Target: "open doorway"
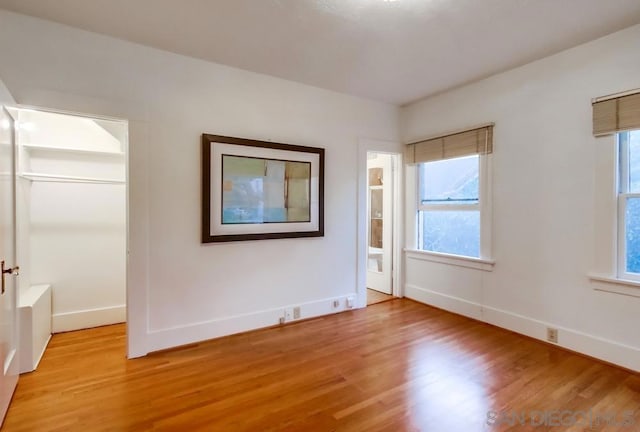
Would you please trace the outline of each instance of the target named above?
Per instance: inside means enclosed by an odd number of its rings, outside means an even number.
[[[392,212],[393,202],[393,156],[389,154],[373,152],[367,152],[367,234],[368,238],[367,247],[367,275],[366,279],[367,293],[367,305],[373,304],[392,299],[393,237],[393,216]]]
[[[399,276],[401,234],[400,225],[400,154],[389,150],[395,147],[395,143],[380,141],[367,140],[360,143],[360,156],[362,163],[359,170],[360,187],[359,198],[362,211],[359,221],[360,226],[359,255],[359,278],[358,287],[360,304],[364,306],[386,301],[401,296]]]
[[[17,246],[21,272],[19,280],[19,305],[21,346],[30,347],[29,352],[21,352],[21,372],[28,372],[36,368],[52,333],[56,333],[125,322],[126,318],[127,214],[127,167],[128,123],[122,120],[18,107],[10,109],[16,125],[17,163]]]

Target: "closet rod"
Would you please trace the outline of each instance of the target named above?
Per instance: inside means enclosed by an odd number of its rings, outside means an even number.
[[[70,176],[35,173],[26,172],[19,175],[20,177],[34,181],[51,182],[85,183],[102,184],[125,184],[125,181],[121,180],[104,179],[88,177]]]

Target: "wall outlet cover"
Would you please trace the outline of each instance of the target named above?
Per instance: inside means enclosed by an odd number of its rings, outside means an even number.
[[[347,296],[346,303],[347,308],[353,308],[354,306],[354,297],[350,297],[352,296],[348,297]]]

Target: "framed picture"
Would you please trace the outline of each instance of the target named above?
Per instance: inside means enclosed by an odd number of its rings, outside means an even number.
[[[252,240],[324,236],[324,149],[320,148],[203,134],[202,139],[202,243]]]

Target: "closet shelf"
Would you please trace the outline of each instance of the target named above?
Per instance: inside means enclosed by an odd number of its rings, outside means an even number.
[[[103,156],[120,158],[124,158],[125,154],[124,152],[113,152],[98,150],[75,149],[67,148],[61,148],[38,145],[30,144],[22,144],[21,147],[30,152],[36,152],[59,153],[65,154],[88,155]]]
[[[19,175],[19,177],[34,181],[51,182],[59,182],[82,183],[107,184],[125,184],[124,180],[109,179],[77,176],[54,175],[41,173],[24,172]]]

